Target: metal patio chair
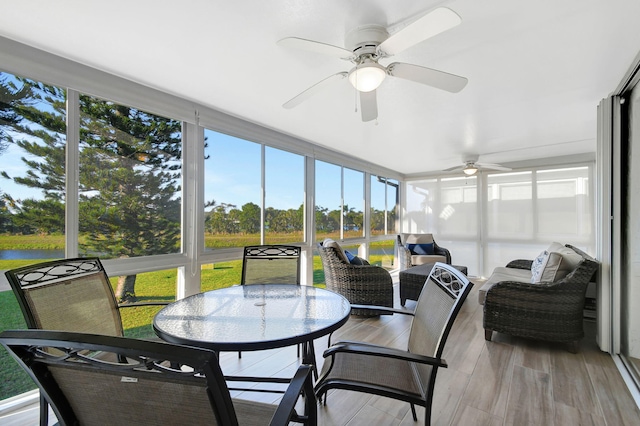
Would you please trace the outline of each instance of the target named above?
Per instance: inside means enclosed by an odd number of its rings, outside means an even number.
[[[300,264],[301,248],[296,246],[280,245],[258,245],[254,246],[248,246],[244,248],[242,273],[241,284],[300,284]]]
[[[315,387],[316,395],[320,400],[331,389],[343,389],[379,395],[408,402],[410,403],[414,420],[417,421],[415,404],[426,407],[425,425],[430,425],[432,400],[438,367],[447,367],[446,361],[441,358],[446,341],[454,321],[473,285],[464,274],[449,265],[442,263],[436,263],[426,282],[418,301],[414,312],[401,310],[387,309],[391,313],[413,315],[407,350],[403,350],[366,343],[356,342],[338,342],[327,349],[324,354],[325,359],[319,379]],[[358,306],[364,309],[372,308],[367,306]]]
[[[300,366],[288,384],[280,404],[276,405],[232,398],[214,351],[166,343],[120,337],[68,332],[36,330],[5,331],[0,336],[0,342],[30,375],[48,400],[61,425],[93,425],[112,424],[116,425],[201,424],[229,426],[240,425],[287,425],[291,422],[313,425],[317,423],[317,410],[309,366]],[[93,355],[109,353],[112,358],[126,359],[127,363],[111,363]],[[304,396],[304,413],[298,416],[295,407],[301,396]]]
[[[64,259],[39,263],[6,271],[5,275],[11,286],[19,304],[28,328],[79,332],[115,336],[124,336],[123,327],[120,312],[120,308],[160,305],[166,305],[166,302],[145,302],[118,304],[104,267],[97,257],[86,258]],[[46,402],[41,396],[40,418],[42,426],[47,424],[48,410]],[[150,326],[149,338],[157,339]]]

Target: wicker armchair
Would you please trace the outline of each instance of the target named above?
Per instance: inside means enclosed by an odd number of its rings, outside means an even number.
[[[599,262],[580,250],[570,245],[565,245],[580,255],[582,259],[574,270],[557,282],[543,282],[534,284],[516,281],[501,281],[492,286],[486,293],[484,304],[484,318],[485,340],[491,340],[493,331],[528,338],[549,341],[570,343],[572,352],[576,352],[578,341],[584,336],[583,325],[583,311],[587,286],[594,276],[599,266]],[[509,263],[507,268],[530,269],[533,261],[517,260]]]
[[[327,289],[343,295],[351,304],[368,305],[373,305],[389,307],[393,307],[393,288],[392,279],[388,271],[378,266],[370,265],[354,265],[349,262],[341,248],[335,241],[327,239],[323,243],[318,243],[317,248],[322,261]],[[352,309],[351,313],[355,315],[374,316],[391,313],[384,311]]]
[[[432,234],[398,234],[396,243],[398,250],[398,260],[399,270],[404,270],[421,264],[428,263],[442,262],[448,264],[452,264],[450,251],[448,249],[438,246]],[[433,255],[417,255],[413,254],[408,246],[410,244],[419,244],[424,243],[433,244]]]

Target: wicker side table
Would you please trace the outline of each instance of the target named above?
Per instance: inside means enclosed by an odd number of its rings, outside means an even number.
[[[434,263],[428,263],[426,264],[418,265],[399,272],[399,285],[401,306],[404,306],[407,299],[413,300],[417,300],[421,292],[427,277],[429,276],[434,265]],[[451,265],[467,276],[468,268],[465,266]]]

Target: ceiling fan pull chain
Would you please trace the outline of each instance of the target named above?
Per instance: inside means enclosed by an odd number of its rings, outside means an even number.
[[[357,114],[358,110],[358,91],[354,86],[354,102],[355,110],[354,110]],[[356,86],[357,84],[357,73],[355,77],[356,79]]]

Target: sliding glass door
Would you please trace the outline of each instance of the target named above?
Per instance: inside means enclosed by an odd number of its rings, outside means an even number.
[[[640,308],[640,242],[640,221],[638,215],[640,208],[640,194],[636,188],[640,179],[640,85],[636,84],[634,88],[625,96],[622,111],[622,149],[621,156],[623,161],[622,174],[622,233],[622,267],[620,285],[620,354],[626,366],[636,383],[640,384]]]

